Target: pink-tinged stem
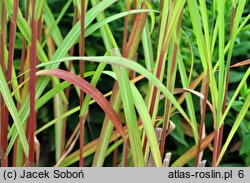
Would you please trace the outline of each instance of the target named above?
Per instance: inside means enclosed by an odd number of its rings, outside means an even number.
[[[167,98],[166,107],[165,109],[167,110],[166,113],[164,122],[163,127],[161,139],[160,149],[161,155],[162,158],[164,156],[164,152],[166,139],[167,128],[169,123],[170,111],[170,102]],[[176,62],[177,52],[178,48],[178,44],[176,43],[174,43],[174,52],[172,62],[171,69],[172,75],[173,73],[175,68]],[[169,87],[168,88],[170,92],[172,90],[173,82],[173,81],[172,78],[169,84]]]
[[[36,51],[37,31],[37,22],[35,19],[35,6],[36,0],[32,0],[32,13],[31,24],[32,38],[31,42],[30,61],[30,87],[29,85],[30,93],[30,111],[29,128],[28,135],[29,149],[28,166],[34,166],[34,136],[36,115],[35,112],[35,99],[36,79]]]
[[[129,20],[129,16],[126,16],[125,18],[124,25],[123,36],[122,49],[122,53],[124,54],[126,50],[127,43],[128,31]],[[127,0],[126,1],[126,11],[129,11],[130,9],[130,2]]]
[[[119,154],[118,148],[116,148],[113,153],[113,167],[117,167],[118,163],[118,152]],[[118,142],[117,141],[117,139],[116,139],[114,143]]]
[[[22,74],[24,71],[24,66],[26,55],[26,42],[25,38],[23,38],[22,45],[21,59],[20,68],[20,74]],[[18,148],[17,150],[18,141],[16,140],[14,145],[13,152],[13,160],[12,165],[13,167],[17,166],[16,164],[17,152]],[[30,1],[31,0],[26,0],[25,18],[26,22],[28,19],[29,9]],[[18,83],[19,85],[23,82],[24,78],[24,75],[21,75],[19,79]],[[17,105],[17,109],[19,110],[21,106],[21,105],[18,101]],[[23,90],[21,88],[20,92],[21,96]]]
[[[217,156],[218,154],[218,150],[219,136],[219,129],[216,129],[215,127],[214,132],[214,143],[213,150],[212,163],[212,167],[216,167]]]
[[[7,76],[7,81],[11,81],[12,75],[12,70],[14,55],[14,51],[16,32],[16,24],[18,8],[19,0],[15,0],[14,2],[13,13],[10,24],[10,28],[9,45],[8,59]],[[4,109],[3,114],[4,112],[4,120],[1,127],[2,131],[2,150],[3,152],[2,157],[3,155],[2,161],[2,166],[8,166],[7,157],[5,154],[8,143],[7,137],[8,133],[8,127],[9,113],[7,108],[5,105]],[[9,90],[11,90],[11,83],[8,84]]]
[[[6,35],[5,32],[6,18],[5,16],[6,12],[4,2],[3,0],[1,6],[2,4],[1,15],[2,16],[1,23],[1,27],[2,29],[0,31],[0,45],[1,43],[0,50],[0,65],[4,73],[6,73],[6,69],[4,61],[4,55],[5,39]],[[4,127],[5,123],[5,116],[4,109],[5,107],[4,100],[1,94],[0,95],[0,131],[1,131],[0,138],[0,150],[1,150],[0,154],[2,157],[1,161],[2,167],[5,163],[6,164],[4,161],[5,156],[4,158],[5,153],[4,149],[4,142],[7,140],[3,139],[6,137],[4,130],[6,130],[6,127]]]
[[[80,56],[84,56],[85,50],[85,0],[81,0],[81,31],[80,48]],[[84,115],[86,114],[84,114],[80,116],[80,152],[80,157],[79,166],[82,167],[84,166],[85,162],[84,158],[83,160],[83,155],[84,137]],[[79,63],[80,65],[80,77],[84,78],[84,61]],[[80,91],[80,108],[82,108],[82,106],[84,98],[84,92],[82,91]]]
[[[226,100],[228,92],[228,85],[230,73],[230,69],[228,68],[226,79],[226,88],[224,98],[223,105],[222,114],[223,114],[226,108]],[[224,125],[224,121],[220,128],[219,142],[218,147],[218,151],[217,158],[219,155],[221,150],[223,138]],[[235,20],[235,7],[233,4],[232,9],[231,21],[230,32],[230,38],[232,38],[232,36]]]
[[[124,156],[123,165],[124,167],[128,167],[128,161],[129,147],[129,142],[125,143],[124,144]]]
[[[65,151],[64,147],[65,141],[66,129],[67,125],[66,121],[67,123],[67,119],[66,117],[63,123],[62,138],[62,153],[61,153],[62,155]],[[77,7],[74,7],[74,15],[72,27],[76,24],[78,15]],[[68,87],[65,89],[65,93],[67,100],[69,99],[70,89],[70,87]],[[75,45],[74,47],[73,45],[69,52],[69,56],[73,56],[74,54]],[[70,61],[68,67],[68,71],[70,71],[71,73],[72,65],[72,61]],[[64,109],[64,111],[68,111],[68,104],[65,104]]]
[[[203,79],[202,86],[202,93],[204,94],[204,98],[202,99],[201,106],[201,120],[199,130],[199,139],[197,151],[196,156],[195,162],[195,166],[198,167],[200,162],[201,143],[203,139],[203,129],[205,124],[205,120],[206,108],[207,107],[206,103],[208,96],[208,88],[209,88],[206,75],[205,76]]]

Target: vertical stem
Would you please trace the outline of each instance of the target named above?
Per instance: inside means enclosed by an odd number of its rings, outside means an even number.
[[[129,16],[127,16],[125,17],[124,26],[123,36],[122,49],[122,53],[125,53],[125,51],[127,44],[128,30],[129,20]],[[130,9],[130,2],[127,0],[126,1],[126,11],[129,11]]]
[[[136,15],[135,18],[130,36],[125,49],[123,49],[122,56],[128,58],[132,58],[130,59],[136,60],[136,54],[138,46],[140,42],[141,41],[136,41],[135,43],[135,40],[140,40],[141,38],[142,32],[147,20],[147,17],[148,13],[139,13],[137,17]],[[135,72],[132,70],[131,69],[129,76],[130,74],[130,79],[133,79],[135,76]],[[141,9],[146,9],[146,4],[145,1],[142,5]],[[131,55],[134,55],[134,57],[131,57]],[[129,8],[130,10],[130,7]],[[133,53],[134,52],[136,53]]]
[[[152,99],[150,104],[149,113],[152,118],[153,114],[153,113],[155,109],[156,102],[157,90],[158,92],[157,87],[154,86],[153,89]],[[164,60],[164,52],[161,52],[160,54],[158,67],[156,72],[156,76],[159,80],[160,78],[161,70]],[[143,153],[147,152],[146,151],[147,143],[147,138],[146,135],[143,143]]]
[[[205,123],[206,106],[207,108],[206,103],[208,96],[208,88],[209,86],[207,80],[207,76],[205,75],[204,79],[203,77],[202,88],[202,93],[204,94],[204,98],[202,99],[201,106],[201,120],[199,130],[199,138],[197,151],[196,156],[195,162],[195,166],[198,167],[200,163],[201,144],[201,142],[203,139],[203,130]]]
[[[176,37],[174,41],[174,47],[170,71],[171,73],[169,78],[170,80],[168,86],[168,90],[171,91],[174,85],[173,81],[175,81],[170,77],[173,76],[174,78],[174,75],[176,67],[177,61],[176,63],[178,49],[178,45],[180,33],[181,26],[182,20],[182,16],[184,8],[183,10],[182,8],[182,13],[181,13],[179,18],[178,21],[178,25],[176,29]],[[167,98],[165,109],[166,110],[164,124],[163,122],[163,127],[162,131],[160,147],[161,157],[163,157],[164,153],[166,138],[167,129],[169,122],[171,108],[171,104],[169,100]]]
[[[23,38],[22,45],[21,61],[20,68],[20,73],[21,75],[24,71],[24,65],[26,54],[26,42],[25,38]],[[26,0],[26,4],[25,17],[26,22],[28,19],[29,12],[30,0]],[[22,76],[24,75],[20,76],[19,81],[19,85],[23,82],[24,76]]]
[[[3,98],[1,94],[0,95],[0,113],[1,111],[0,120],[0,128],[1,132],[0,139],[0,151],[1,149],[0,155],[2,156],[1,161],[1,165],[3,166],[7,166],[7,158],[5,155],[6,144],[5,146],[4,144],[6,141],[6,128],[5,111],[4,113],[5,106]],[[4,73],[6,73],[6,69],[4,59],[4,52],[6,36],[5,30],[6,22],[6,11],[4,1],[2,0],[1,2],[2,6],[1,13],[1,17],[0,42],[1,46],[0,47],[0,64],[2,69]]]
[[[81,0],[81,31],[80,48],[80,56],[84,56],[85,48],[85,23],[85,0]],[[83,167],[85,163],[83,158],[83,154],[84,138],[84,115],[86,114],[80,114],[80,152],[80,159],[79,166],[82,167]],[[80,77],[84,78],[84,61],[83,61],[79,63],[80,65]],[[84,94],[81,90],[80,95],[80,108],[82,108],[82,106],[84,98]]]
[[[24,72],[24,65],[26,54],[26,42],[25,38],[23,38],[22,43],[21,61],[20,64],[20,74],[22,74]],[[17,154],[18,148],[18,144],[19,142],[17,137],[17,141],[16,139],[13,150],[13,159],[12,166],[15,167],[17,166],[17,158],[18,152]],[[28,16],[29,10],[30,0],[26,0],[25,14],[25,18],[26,22],[28,20]],[[24,78],[24,77],[25,76],[21,75],[19,79],[18,82],[19,85],[23,82]],[[21,106],[21,103],[18,102],[17,105],[17,109],[19,110]],[[22,90],[21,88],[20,93],[22,96]],[[19,152],[20,154],[20,151]]]
[[[129,148],[129,141],[126,143],[124,143],[123,148],[124,148],[123,163],[123,167],[128,167],[128,158],[129,150],[128,152]]]
[[[150,109],[149,112],[151,116],[153,115],[153,111],[154,111],[156,100],[155,102],[157,93],[157,89],[155,86],[153,90],[152,100],[150,105]],[[158,68],[156,74],[156,78],[159,79],[160,77],[161,69],[163,65],[164,59],[164,52],[161,52],[160,54]]]
[[[137,7],[137,0],[134,0],[134,5],[133,9],[136,9]],[[136,14],[135,15],[136,17]]]
[[[12,71],[13,62],[14,54],[15,39],[16,35],[16,26],[17,16],[19,0],[15,0],[14,3],[13,10],[13,14],[11,19],[10,28],[9,45],[8,62],[8,68],[7,77],[7,81],[11,81]],[[11,83],[9,83],[9,89],[11,89]]]
[[[12,70],[14,55],[14,51],[16,32],[16,26],[17,14],[18,10],[19,0],[15,0],[14,2],[13,9],[13,13],[10,24],[9,46],[8,58],[7,77],[7,81],[11,81],[12,76]],[[7,157],[5,154],[6,149],[8,145],[8,140],[7,136],[8,132],[8,127],[9,113],[7,108],[5,105],[4,109],[4,113],[3,111],[5,118],[2,127],[2,139],[1,139],[3,143],[2,142],[3,147],[2,148],[4,154],[2,160],[3,158],[2,166],[7,166]],[[8,84],[9,90],[11,90],[11,82]]]
[[[36,50],[37,30],[37,22],[35,19],[35,6],[36,0],[32,0],[32,12],[31,25],[32,37],[31,42],[30,61],[30,87],[29,85],[30,93],[30,114],[29,123],[28,128],[29,126],[28,135],[29,149],[28,166],[34,166],[34,139],[35,123],[36,119],[35,114],[35,99],[36,79],[36,74],[35,76],[36,70]]]
[[[165,108],[166,111],[165,118],[163,125],[161,140],[160,148],[161,156],[162,158],[164,154],[165,143],[166,141],[167,126],[168,128],[170,114],[171,104],[169,100],[167,98],[167,100]],[[178,47],[177,43],[174,43],[174,51],[172,61],[171,70],[172,74],[170,75],[173,75],[176,65],[176,59]],[[172,78],[171,80],[168,87],[169,91],[171,91],[173,86]]]
[[[226,86],[224,98],[222,111],[222,115],[225,111],[226,107],[226,100],[228,93],[228,85],[230,73],[230,69],[228,69],[226,79]],[[219,155],[221,150],[223,138],[224,126],[224,122],[223,122],[219,130],[220,130],[219,135],[218,150],[217,158]]]
[[[62,137],[62,148],[63,152],[62,153],[64,152],[65,137],[66,133],[67,119],[66,117],[63,124]],[[78,13],[77,8],[78,7],[74,6],[74,16],[73,20],[72,27],[76,24],[78,17]],[[67,100],[69,99],[70,89],[70,87],[68,87],[65,89],[65,93]],[[74,54],[75,45],[74,47],[73,45],[69,52],[69,56],[73,56]],[[68,71],[70,71],[71,73],[72,65],[72,61],[70,61],[68,67]],[[64,107],[64,111],[68,111],[68,104],[63,104],[65,105]]]
[[[212,163],[212,167],[216,167],[217,156],[218,154],[218,150],[219,136],[219,129],[215,128],[214,131],[214,141],[213,150]]]
[[[226,86],[224,98],[222,110],[222,114],[223,114],[226,108],[226,100],[228,92],[228,83],[230,74],[230,70],[231,69],[227,68],[226,81]],[[230,31],[230,38],[232,41],[232,37],[235,21],[235,3],[233,3],[232,8],[231,22]],[[219,155],[221,150],[223,137],[224,126],[224,122],[223,122],[220,128],[219,142],[218,147],[218,151],[217,158]],[[228,58],[232,58],[230,57],[232,56],[228,57]]]
[[[119,154],[118,148],[116,148],[113,153],[113,167],[117,167],[118,163],[118,152]],[[115,144],[117,142],[117,138],[114,142]]]

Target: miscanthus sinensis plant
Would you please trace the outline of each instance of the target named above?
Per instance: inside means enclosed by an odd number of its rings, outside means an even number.
[[[53,0],[0,0],[0,125],[0,144],[1,166],[133,166],[137,167],[154,166],[201,166],[206,161],[206,166],[250,166],[250,127],[249,123],[250,115],[249,63],[250,51],[250,14],[247,0],[216,1],[208,0],[161,0],[157,1],[143,0],[69,0],[65,1]]]

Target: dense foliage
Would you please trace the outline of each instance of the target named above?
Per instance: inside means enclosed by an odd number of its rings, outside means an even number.
[[[0,38],[0,122],[1,166],[8,166],[199,166],[206,161],[206,166],[250,166],[250,87],[249,82],[250,66],[250,13],[249,0],[214,1],[210,0],[133,0],[63,0],[20,0],[0,0],[1,15]],[[158,138],[155,132],[156,128],[161,132]]]

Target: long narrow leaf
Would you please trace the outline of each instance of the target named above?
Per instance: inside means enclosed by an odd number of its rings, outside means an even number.
[[[121,122],[119,118],[110,105],[106,98],[95,88],[82,78],[81,78],[78,76],[67,71],[56,69],[49,69],[45,70],[42,70],[38,72],[37,71],[37,75],[51,76],[55,76],[62,79],[66,80],[71,83],[78,87],[86,93],[88,93],[92,98],[96,100],[96,101],[105,112],[107,116],[111,119],[114,125],[117,130],[121,135],[123,138],[125,142],[126,140],[126,136]]]
[[[20,138],[24,151],[27,157],[28,155],[29,149],[28,142],[26,138],[24,130],[19,116],[14,102],[11,96],[11,94],[8,87],[7,83],[5,79],[4,74],[2,70],[2,67],[0,67],[0,91],[4,99],[6,105],[14,121],[14,124],[16,128]]]

